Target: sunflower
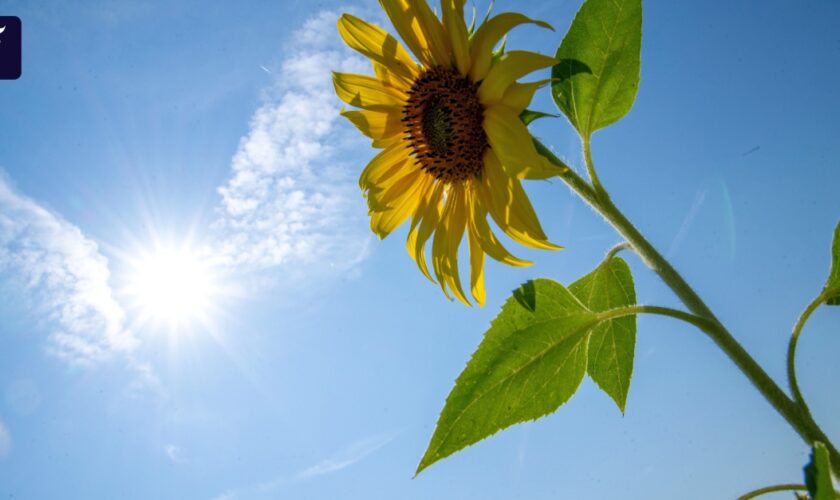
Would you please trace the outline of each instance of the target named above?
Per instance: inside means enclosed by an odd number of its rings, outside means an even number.
[[[383,0],[379,1],[399,35],[419,62],[415,62],[400,42],[383,29],[346,13],[339,18],[338,29],[346,44],[371,59],[375,76],[333,73],[336,94],[357,110],[342,110],[342,114],[371,139],[373,147],[383,149],[369,163],[360,175],[360,185],[367,199],[373,232],[383,239],[410,217],[407,250],[424,275],[434,282],[425,257],[427,242],[432,239],[432,270],[447,297],[451,294],[469,306],[458,275],[458,250],[465,235],[469,246],[471,294],[481,306],[485,302],[484,255],[514,267],[532,264],[509,253],[489,226],[488,213],[503,232],[521,245],[542,249],[562,248],[549,242],[521,183],[521,179],[545,179],[559,171],[538,154],[520,115],[546,80],[523,84],[515,81],[531,72],[555,65],[556,59],[528,51],[493,52],[505,34],[518,25],[530,23],[545,27],[551,26],[518,13],[503,13],[486,19],[476,30],[467,27],[463,12],[465,0],[442,0],[440,20],[424,0]]]

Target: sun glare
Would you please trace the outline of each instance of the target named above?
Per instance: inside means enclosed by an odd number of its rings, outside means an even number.
[[[206,322],[212,306],[212,300],[217,290],[211,266],[201,254],[188,248],[159,248],[132,261],[133,270],[128,289],[142,315],[146,319],[166,323],[173,327],[180,327],[196,321]]]

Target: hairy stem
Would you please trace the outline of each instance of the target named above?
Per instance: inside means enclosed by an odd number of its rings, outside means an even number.
[[[810,418],[810,412],[798,385],[795,366],[795,355],[799,337],[804,326],[812,314],[826,299],[825,293],[822,293],[808,305],[799,318],[794,327],[788,347],[787,360],[787,371],[790,388],[795,401],[802,409],[805,414]]]
[[[585,164],[587,169],[587,173],[590,178],[593,189],[596,196],[608,199],[608,195],[605,189],[603,188],[594,166],[594,162],[592,160],[590,142],[590,136],[584,136],[582,141],[583,145],[583,151]]]
[[[794,429],[810,447],[816,441],[823,442],[829,451],[834,473],[840,479],[840,454],[821,429],[801,411],[800,406],[793,401],[736,340],[693,289],[675,269],[606,196],[599,196],[597,191],[540,142],[535,139],[536,150],[551,162],[561,168],[558,172],[559,177],[622,235],[649,268],[658,274],[661,278],[693,314],[708,321],[709,328],[703,330],[736,365],[775,409]],[[588,169],[593,170],[591,155],[584,153]]]
[[[803,418],[806,422],[814,427],[819,428],[800,390],[796,373],[795,360],[796,350],[801,332],[804,326],[814,311],[828,299],[828,294],[824,290],[807,306],[795,324],[788,347],[787,360],[787,371],[789,384],[794,400],[800,409]],[[837,459],[833,455],[831,456],[832,468],[836,476],[840,477],[840,467],[835,463]],[[833,447],[830,442],[824,442],[831,453]]]
[[[660,306],[640,305],[633,305],[616,308],[605,311],[598,314],[599,321],[606,321],[622,317],[640,314],[652,314],[671,317],[692,324],[705,332],[716,327],[713,323],[707,319],[679,310]]]
[[[611,260],[614,257],[622,250],[633,250],[630,244],[626,242],[622,242],[613,247],[611,250],[609,250],[604,260],[607,261]]]

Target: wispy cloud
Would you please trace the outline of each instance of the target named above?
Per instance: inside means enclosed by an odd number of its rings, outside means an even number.
[[[216,220],[205,240],[214,260],[220,263],[229,279],[238,280],[255,275],[265,284],[277,282],[261,271],[282,267],[284,279],[297,276],[318,277],[323,271],[352,269],[366,256],[370,235],[356,180],[360,159],[349,163],[356,150],[367,153],[364,143],[347,125],[339,122],[339,103],[332,89],[330,71],[370,72],[366,63],[342,45],[335,29],[336,12],[320,12],[290,36],[280,63],[272,69],[273,84],[263,92],[263,103],[252,116],[247,134],[243,136],[231,162],[231,176],[218,190],[220,197]],[[71,364],[89,365],[125,352],[129,367],[139,374],[138,384],[147,386],[157,382],[150,365],[132,356],[138,343],[124,309],[111,292],[109,263],[95,243],[60,215],[15,190],[5,178],[0,175],[0,272],[7,283],[20,287],[49,327],[48,351]]]
[[[164,447],[164,451],[166,455],[172,463],[177,464],[182,464],[186,462],[185,456],[182,448],[173,444],[170,444]]]
[[[392,433],[390,434],[380,434],[368,437],[359,441],[314,465],[304,470],[298,475],[299,479],[310,479],[319,476],[333,473],[354,465],[392,441],[396,435]]]
[[[11,453],[12,447],[12,441],[11,436],[4,423],[0,420],[0,459],[4,459]]]
[[[25,295],[33,300],[38,311],[49,320],[52,332],[49,336],[48,350],[60,358],[75,364],[87,364],[108,358],[114,353],[131,351],[137,344],[136,338],[124,328],[125,316],[124,311],[114,298],[109,283],[108,260],[100,254],[96,243],[85,237],[78,228],[31,199],[15,191],[6,179],[0,174],[0,270],[13,286],[20,286]]]
[[[216,226],[221,234],[220,251],[232,265],[256,269],[293,264],[310,264],[343,269],[351,267],[364,257],[369,237],[365,226],[363,209],[351,170],[344,162],[348,146],[353,148],[353,141],[338,124],[339,103],[332,90],[330,71],[366,71],[362,60],[341,47],[335,28],[336,12],[322,12],[308,21],[291,36],[287,54],[273,75],[275,79],[273,86],[265,91],[264,103],[252,116],[249,132],[242,138],[232,161],[230,179],[218,189],[221,197]]]
[[[250,500],[266,498],[277,498],[277,491],[284,486],[304,481],[343,470],[356,464],[393,441],[399,433],[393,432],[372,435],[355,442],[331,456],[304,470],[293,476],[281,475],[274,479],[243,488],[228,490],[216,496],[213,500]]]

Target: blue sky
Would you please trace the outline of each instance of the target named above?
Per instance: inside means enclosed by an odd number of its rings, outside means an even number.
[[[509,429],[413,476],[446,395],[503,301],[522,281],[543,275],[569,283],[595,266],[618,237],[558,181],[526,185],[550,239],[567,247],[561,252],[518,251],[538,264],[522,270],[488,263],[488,305],[476,310],[448,301],[422,277],[404,251],[404,228],[382,242],[370,235],[355,177],[374,152],[336,114],[340,105],[331,93],[329,70],[367,71],[363,61],[339,45],[333,22],[346,9],[381,21],[375,2],[251,2],[241,5],[192,1],[5,2],[0,13],[23,19],[24,73],[18,81],[0,81],[0,318],[0,498],[139,498],[256,499],[277,498],[452,499],[563,498],[728,498],[769,483],[798,481],[809,450],[707,338],[688,327],[663,318],[640,318],[635,372],[624,417],[589,379],[570,402],[549,418]],[[840,144],[836,137],[840,5],[835,2],[673,2],[645,1],[642,83],[635,107],[625,119],[592,139],[600,174],[618,204],[677,266],[736,335],[778,381],[783,379],[786,341],[795,318],[825,282],[831,233],[840,215]],[[186,248],[213,277],[209,302],[178,322],[153,314],[134,286],[149,254]],[[840,402],[830,381],[840,379],[838,311],[821,309],[812,317],[800,346],[800,382],[818,420],[830,436],[840,437]],[[553,52],[581,2],[498,2],[496,11],[518,10],[553,23],[557,33],[522,27],[511,35],[508,46]],[[579,146],[566,120],[538,121],[532,131],[579,168]],[[636,258],[628,255],[642,303],[675,306],[675,300]],[[547,91],[536,98],[535,108],[553,110]],[[165,298],[182,305],[180,289]]]

